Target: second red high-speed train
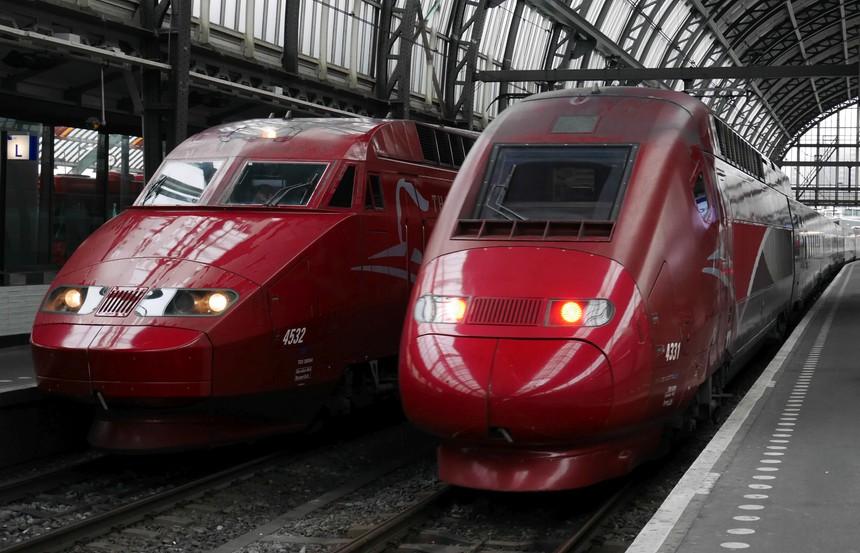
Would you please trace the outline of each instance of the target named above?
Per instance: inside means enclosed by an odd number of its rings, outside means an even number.
[[[136,452],[189,448],[247,439],[264,434],[305,429],[323,413],[339,413],[396,391],[396,355],[409,292],[420,264],[424,247],[456,171],[475,139],[475,133],[409,121],[361,119],[272,119],[227,123],[190,137],[171,152],[131,208],[100,227],[78,247],[54,280],[35,319],[31,340],[38,386],[49,393],[91,403],[98,407],[89,442],[105,450]]]
[[[625,474],[654,453],[666,429],[709,415],[714,395],[767,336],[783,333],[790,315],[853,254],[854,245],[841,228],[791,197],[788,179],[770,162],[711,113],[704,103],[681,92],[623,87],[555,91],[530,97],[507,109],[484,131],[458,174],[429,244],[413,293],[401,344],[400,388],[406,414],[417,426],[440,437],[439,472],[442,480],[461,486],[506,491],[555,490],[581,487]]]

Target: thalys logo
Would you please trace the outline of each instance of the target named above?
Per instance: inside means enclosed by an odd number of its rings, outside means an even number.
[[[395,194],[398,231],[398,243],[374,254],[369,257],[373,264],[357,266],[351,270],[375,272],[388,275],[414,283],[417,276],[417,269],[420,265],[423,258],[423,252],[417,248],[413,248],[412,253],[408,252],[406,229],[407,221],[405,215],[404,201],[412,201],[423,214],[431,210],[431,201],[423,197],[411,181],[402,178],[397,182]],[[416,270],[403,270],[403,260],[408,255]],[[434,195],[432,205],[437,212],[441,207],[442,200]],[[400,193],[405,191],[405,195]]]

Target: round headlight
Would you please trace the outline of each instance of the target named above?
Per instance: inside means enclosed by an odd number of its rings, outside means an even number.
[[[219,313],[223,311],[227,307],[229,303],[229,299],[224,293],[218,292],[214,292],[209,296],[208,301],[208,305],[210,310],[215,313]]]
[[[81,307],[82,303],[82,297],[81,292],[77,289],[72,288],[67,290],[63,295],[63,301],[66,307],[72,310],[77,310]]]

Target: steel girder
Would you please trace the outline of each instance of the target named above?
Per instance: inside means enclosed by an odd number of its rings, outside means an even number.
[[[381,100],[387,101],[391,107],[391,117],[409,118],[411,85],[410,81],[412,62],[412,46],[415,41],[415,32],[421,9],[419,0],[406,0],[404,8],[396,8],[396,0],[383,0],[379,26],[379,37],[377,41],[377,61],[375,91],[377,97]],[[389,72],[392,61],[393,66]],[[398,26],[393,24],[399,22]]]
[[[512,60],[516,45],[516,41],[525,5],[522,0],[517,0],[506,40],[506,44],[502,62],[502,69],[510,69],[512,65]],[[498,107],[499,113],[509,106],[509,81],[501,81],[499,86]],[[554,29],[553,34],[553,39],[557,41],[558,31]],[[551,46],[548,51],[554,52],[555,48]],[[545,63],[549,63],[549,59]]]
[[[474,85],[474,78],[487,10],[489,9],[487,0],[455,0],[452,7],[452,14],[448,31],[449,40],[445,59],[443,104],[445,108],[444,115],[449,118],[471,127],[473,111]]]

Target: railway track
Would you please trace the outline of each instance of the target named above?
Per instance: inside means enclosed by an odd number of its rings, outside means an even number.
[[[443,551],[447,553],[467,553],[507,551],[530,551],[552,553],[572,553],[587,550],[589,537],[605,521],[607,516],[629,493],[630,485],[629,479],[613,494],[578,525],[572,535],[559,543],[555,540],[515,542],[488,538],[471,539],[428,528],[416,531],[416,527],[432,516],[429,512],[440,510],[446,501],[450,501],[453,494],[451,486],[445,486],[417,502],[402,512],[337,548],[334,553],[377,553],[388,550],[404,553],[419,551]]]
[[[268,512],[282,509],[277,500],[284,498],[289,505],[305,499],[317,502],[328,486],[351,482],[357,474],[370,481],[379,476],[368,476],[368,469],[382,465],[379,460],[362,451],[368,449],[393,460],[378,470],[391,471],[420,457],[431,458],[432,446],[415,446],[414,431],[403,432],[402,426],[354,439],[355,443],[336,443],[301,452],[283,451],[258,456],[242,462],[223,460],[217,469],[182,470],[159,476],[159,468],[143,470],[144,458],[129,462],[126,458],[99,458],[66,466],[35,476],[22,478],[0,485],[0,553],[101,549],[101,544],[130,539],[146,551],[152,550],[150,541],[161,541],[192,518],[182,514],[190,512],[222,514]],[[226,541],[243,526],[230,522],[221,542]],[[270,495],[266,498],[260,491],[267,488]],[[229,524],[216,524],[219,531]],[[177,463],[187,458],[176,456]]]
[[[151,475],[128,476],[122,495],[123,503],[102,511],[82,500],[89,492],[72,499],[68,491],[104,485],[104,473],[112,471],[111,459],[97,459],[27,480],[22,479],[0,489],[0,526],[9,527],[13,511],[32,517],[31,530],[18,530],[18,541],[0,543],[0,553],[45,552],[82,553],[120,551],[124,553],[150,552],[267,553],[342,553],[387,551],[441,553],[515,552],[540,553],[585,551],[594,528],[626,493],[605,487],[589,491],[558,494],[491,494],[449,487],[437,481],[431,443],[412,435],[402,427],[308,452],[265,455],[185,481],[151,482]],[[131,482],[140,477],[158,490],[145,495]],[[76,504],[52,511],[45,505],[65,502]]]
[[[283,461],[287,454],[272,454],[226,469],[118,506],[99,513],[86,513],[79,521],[68,521],[69,508],[59,512],[63,515],[52,518],[52,523],[61,525],[38,535],[23,539],[17,543],[2,547],[1,553],[39,553],[62,550],[72,546],[79,541],[101,535],[116,527],[129,525],[147,516],[173,506],[178,502],[189,499],[230,483],[238,478]],[[92,481],[87,479],[93,476],[98,465],[102,464],[99,459],[87,467],[64,468],[33,482],[20,482],[0,490],[0,494],[20,499],[24,486],[37,484],[50,489],[69,475],[75,475],[78,482],[86,482],[84,486],[92,486]],[[73,512],[79,512],[84,505],[82,501],[65,499],[63,495],[50,495],[40,494],[35,497],[36,502],[64,504],[71,506]],[[52,516],[47,508],[40,512],[36,509],[24,507],[13,508],[32,517],[47,519]]]
[[[312,515],[305,505],[209,552],[226,553],[251,551],[262,553],[284,552],[321,553],[380,553],[384,551],[403,553],[571,553],[587,551],[594,533],[618,505],[629,497],[634,483],[633,478],[618,481],[599,490],[564,494],[566,498],[588,498],[589,505],[582,511],[578,510],[569,522],[553,535],[541,535],[540,529],[529,538],[517,539],[512,534],[530,530],[525,527],[529,522],[512,532],[508,520],[486,521],[477,532],[467,532],[471,522],[465,519],[458,524],[451,524],[451,516],[476,497],[485,507],[493,501],[492,494],[464,490],[441,484],[435,485],[415,495],[412,501],[389,513],[380,513],[371,525],[359,517],[350,524],[331,528],[323,535],[302,535],[300,522]],[[361,499],[345,494],[335,501],[321,499],[313,502],[315,511],[321,503],[330,503],[333,509],[318,518],[333,517],[359,503]],[[366,502],[386,505],[385,501],[372,498],[373,494],[383,495],[386,488],[375,481],[375,489],[365,498]],[[516,502],[518,494],[507,494],[505,502]],[[530,499],[540,501],[541,493]],[[551,494],[542,494],[551,502]]]

